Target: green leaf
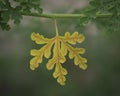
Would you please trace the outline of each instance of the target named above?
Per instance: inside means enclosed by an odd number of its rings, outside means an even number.
[[[19,24],[21,19],[22,19],[22,15],[19,13],[15,11],[16,12],[14,12],[10,15],[13,15],[11,17],[14,21],[15,24]]]
[[[0,21],[0,25],[3,30],[9,30],[10,28],[10,26],[6,23],[1,23]]]
[[[10,12],[8,11],[3,12],[1,13],[1,17],[4,22],[8,22],[10,18],[9,14],[10,16]]]
[[[6,30],[10,29],[9,24],[8,26],[8,21],[11,19],[13,19],[15,24],[19,24],[22,18],[22,14],[21,16],[20,12],[23,12],[27,14],[30,14],[32,9],[36,10],[35,11],[35,12],[42,13],[42,8],[40,6],[40,0],[14,0],[14,3],[15,1],[18,5],[15,7],[14,8],[12,7],[10,2],[8,1],[10,0],[0,0],[0,25],[3,30],[8,29]]]

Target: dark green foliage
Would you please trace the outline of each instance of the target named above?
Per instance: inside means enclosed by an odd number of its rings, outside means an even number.
[[[120,6],[120,0],[90,0],[90,5],[96,8],[96,11],[99,11],[103,13],[104,12],[108,12],[117,13],[118,12],[118,8],[119,10],[120,8],[119,4]]]
[[[90,2],[91,6],[95,8],[96,12],[97,13],[101,14],[104,13],[102,14],[109,13],[113,14],[114,15],[104,18],[96,18],[94,19],[96,23],[99,27],[103,29],[103,31],[109,33],[113,32],[116,33],[120,32],[120,26],[119,28],[120,24],[120,21],[119,23],[120,19],[120,16],[118,16],[118,13],[120,13],[120,0],[91,0]]]
[[[82,28],[84,28],[87,24],[89,21],[94,22],[97,24],[98,28],[99,28],[103,31],[108,33],[115,32],[113,33],[117,33],[119,32],[120,34],[120,21],[119,23],[120,19],[120,0],[90,0],[89,3],[90,5],[89,6],[85,8],[80,10],[76,10],[75,13],[82,13],[86,15],[86,18],[80,18],[80,21],[78,25]],[[104,16],[100,17],[97,15],[101,15],[99,14],[104,14]],[[105,15],[107,14],[113,14],[111,15]]]
[[[83,14],[87,16],[79,19],[81,20],[78,21],[78,28],[79,26],[81,30],[85,30],[84,29],[88,23],[88,22],[92,22],[96,23],[96,24],[100,30],[108,33],[120,33],[120,15],[120,0],[90,0],[89,2],[89,6],[83,9],[74,10],[76,11],[73,13]],[[28,15],[28,17],[31,12],[40,13],[41,15],[42,11],[42,8],[40,8],[40,0],[14,0],[11,2],[8,0],[0,0],[0,25],[3,30],[5,29],[8,30],[10,29],[10,27],[8,23],[10,19],[14,20],[15,25],[16,24],[19,24],[22,18],[21,12],[22,13]],[[112,15],[107,15],[107,14],[111,14]],[[14,4],[15,2],[15,6],[13,6]],[[101,15],[103,16],[100,16]]]
[[[41,10],[39,3],[40,5],[40,0],[14,0],[10,2],[9,0],[1,0],[0,3],[0,25],[3,30],[9,30],[10,28],[9,24],[8,23],[10,19],[14,20],[15,25],[16,24],[19,24],[21,19],[22,19],[21,11],[23,13],[24,13],[28,14],[32,12],[32,10],[38,12],[38,13],[42,13],[42,8]],[[14,3],[14,7],[13,5]]]

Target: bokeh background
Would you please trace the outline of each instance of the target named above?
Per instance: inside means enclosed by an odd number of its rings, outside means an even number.
[[[9,22],[11,26],[11,31],[6,31],[0,30],[0,96],[120,96],[120,36],[112,34],[112,32],[110,37],[106,34],[102,33],[101,29],[98,29],[94,23],[89,23],[83,31],[78,27],[76,27],[77,19],[58,19],[59,33],[60,35],[64,35],[65,32],[68,31],[71,33],[77,31],[85,35],[86,39],[82,44],[78,44],[77,46],[86,48],[86,54],[82,56],[88,58],[88,69],[84,71],[80,69],[76,66],[74,66],[73,60],[67,59],[67,62],[63,66],[68,69],[69,74],[67,76],[67,81],[65,86],[60,86],[52,76],[52,71],[48,71],[46,68],[47,59],[44,59],[44,62],[34,71],[29,70],[29,62],[32,57],[30,55],[30,50],[34,48],[39,48],[40,46],[31,41],[30,36],[32,32],[38,32],[46,37],[52,38],[51,37],[55,36],[55,31],[53,23],[53,20],[49,19],[34,17],[27,17],[25,15],[20,25],[14,25],[12,20]],[[88,4],[88,0],[41,0],[41,5],[45,13],[70,13],[82,8],[86,7]]]

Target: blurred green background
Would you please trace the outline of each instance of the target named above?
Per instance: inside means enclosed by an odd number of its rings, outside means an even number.
[[[72,32],[77,31],[84,34],[87,39],[81,44],[75,46],[86,48],[86,54],[82,56],[88,58],[88,69],[84,71],[80,69],[74,65],[73,60],[67,59],[67,62],[63,66],[68,69],[69,74],[67,76],[67,81],[65,86],[60,86],[52,76],[52,71],[48,71],[46,68],[47,59],[44,59],[44,62],[34,71],[29,70],[29,62],[32,57],[29,54],[31,49],[35,48],[39,48],[40,46],[31,41],[30,36],[32,32],[38,32],[46,37],[51,37],[55,36],[55,32],[53,22],[53,20],[43,18],[29,17],[24,17],[20,25],[14,25],[12,20],[9,22],[12,28],[10,31],[6,31],[0,30],[0,96],[120,96],[120,40],[120,36],[112,35],[112,37],[106,35],[102,33],[100,29],[97,29],[95,24],[91,23],[87,25],[83,32],[79,27],[76,27],[77,20],[71,19],[58,19],[59,34],[63,36],[66,31]],[[69,13],[75,10],[75,9],[79,9],[84,7],[88,5],[88,0],[69,0],[69,2],[66,0],[54,1],[56,0],[41,0],[41,5],[43,8],[44,12],[49,13],[54,13],[56,12],[61,13],[65,13],[63,12]]]

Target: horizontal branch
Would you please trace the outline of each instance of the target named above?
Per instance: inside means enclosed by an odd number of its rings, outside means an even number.
[[[33,16],[38,17],[51,18],[77,18],[75,19],[87,17],[87,15],[83,14],[46,14],[32,13],[28,14],[24,13],[21,13],[22,15],[27,16]],[[110,17],[114,14],[110,13],[108,13],[102,14],[98,13],[100,14],[96,14],[97,19],[98,18],[102,18],[103,16],[103,18],[106,17]],[[117,16],[120,16],[120,13],[118,13]]]
[[[83,14],[44,14],[32,13],[28,14],[22,13],[22,15],[27,16],[33,16],[38,17],[51,18],[82,18],[87,16]]]
[[[80,18],[89,17],[86,15],[81,13],[79,14],[47,14],[33,13],[29,13],[31,14],[21,12],[21,15],[28,16],[40,17],[49,18],[75,18],[73,19],[77,18],[76,19]],[[102,18],[107,17],[105,18],[113,16],[115,14],[109,13],[96,13],[95,19],[96,18],[100,18],[104,17]],[[5,9],[4,10],[0,10],[0,12],[4,11],[8,11]],[[117,16],[120,16],[120,13],[118,13]]]

